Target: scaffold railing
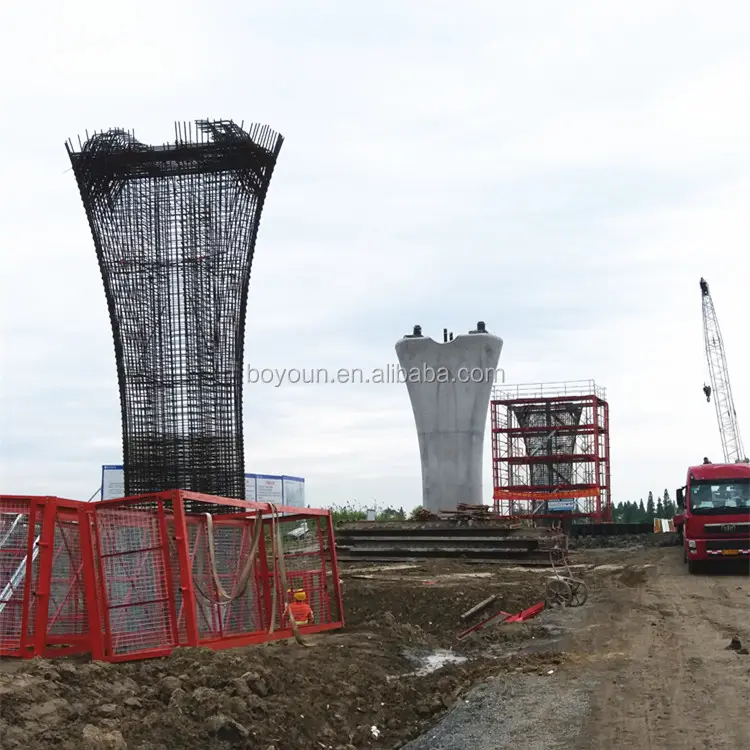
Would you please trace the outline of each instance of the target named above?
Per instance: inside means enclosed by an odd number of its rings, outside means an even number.
[[[601,400],[606,400],[606,388],[596,385],[595,380],[589,380],[509,385],[504,384],[493,387],[491,397],[492,401],[501,401],[523,399],[593,396]]]

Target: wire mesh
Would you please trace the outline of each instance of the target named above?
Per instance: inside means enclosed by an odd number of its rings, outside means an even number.
[[[70,636],[83,636],[88,632],[89,624],[85,593],[84,576],[79,524],[77,520],[67,520],[57,515],[56,523],[51,573],[47,632],[49,636],[56,636],[63,639]]]
[[[290,612],[287,605],[293,601],[295,591],[304,591],[307,604],[311,607],[315,624],[324,625],[338,620],[338,608],[332,608],[331,567],[326,535],[320,516],[306,520],[281,520],[280,526],[286,577],[289,588],[285,591],[279,590],[277,620],[284,627],[289,627]]]
[[[178,645],[221,648],[289,636],[291,624],[285,617],[289,591],[303,589],[315,615],[310,631],[343,626],[330,516],[311,511],[276,517],[268,504],[242,502],[173,491],[150,496],[86,504],[52,498],[0,498],[0,656],[53,656],[63,646],[66,653],[91,652],[95,658],[118,661],[166,654]],[[226,503],[232,514],[210,515],[212,505]],[[272,609],[274,587],[277,593],[275,619]],[[185,513],[185,504],[190,503],[195,513]],[[283,554],[285,577],[277,555]]]
[[[254,522],[250,520],[225,522],[220,518],[216,520],[213,531],[213,545],[216,574],[223,591],[229,598],[221,594],[214,577],[209,552],[209,538],[207,532],[207,519],[203,517],[191,517],[189,527],[191,543],[192,580],[194,585],[199,638],[206,640],[259,632],[265,627],[257,571],[257,562],[253,562],[249,578],[242,581],[242,576],[252,544]]]
[[[152,512],[107,507],[96,510],[101,578],[104,589],[111,653],[116,656],[158,649],[167,649],[177,645],[173,635],[173,602],[168,593],[163,541],[156,513]]]
[[[34,529],[30,529],[30,502],[22,499],[12,500],[0,498],[0,655],[15,655],[21,648],[25,605],[24,588],[29,567],[27,557],[30,533],[32,541],[38,534],[41,524]],[[33,633],[33,616],[29,621],[27,635]]]
[[[172,588],[172,594],[176,619],[177,641],[179,645],[188,645],[189,641],[182,579],[181,574],[181,566],[177,541],[177,532],[175,524],[175,520],[170,507],[170,514],[166,519],[166,526],[168,550]],[[195,528],[189,524],[187,542],[189,550],[194,549],[195,539]],[[192,551],[190,559],[192,560]]]
[[[283,138],[269,128],[255,125],[245,131],[231,121],[202,121],[189,125],[176,124],[174,142],[155,147],[139,143],[131,133],[117,129],[95,134],[75,150],[71,143],[66,144],[94,240],[112,322],[122,411],[125,495],[129,496],[177,488],[226,497],[245,498],[242,416],[242,366],[246,303],[250,274],[261,213]],[[211,512],[223,513],[221,504]]]

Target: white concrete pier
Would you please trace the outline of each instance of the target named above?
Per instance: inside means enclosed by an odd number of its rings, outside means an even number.
[[[483,502],[482,483],[483,446],[490,396],[503,344],[502,339],[487,332],[484,322],[479,322],[475,331],[452,338],[445,329],[443,344],[422,335],[421,326],[415,326],[413,333],[396,342],[396,352],[405,376],[416,424],[420,449],[423,491],[422,506],[433,512],[455,509],[458,503],[479,504]]]

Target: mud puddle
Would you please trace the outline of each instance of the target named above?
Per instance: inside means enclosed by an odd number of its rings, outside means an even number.
[[[440,649],[422,657],[419,660],[420,665],[414,673],[417,676],[424,676],[432,673],[450,664],[455,664],[464,663],[468,661],[467,657],[456,654],[449,650]]]
[[[399,675],[388,676],[388,681],[408,677],[422,677],[434,673],[451,664],[459,664],[469,662],[469,657],[459,655],[448,649],[438,649],[427,652],[423,650],[407,649],[403,652],[406,658],[417,668]]]

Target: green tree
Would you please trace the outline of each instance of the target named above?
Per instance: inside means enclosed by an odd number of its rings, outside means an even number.
[[[623,522],[628,523],[632,523],[637,522],[639,513],[637,503],[629,501],[625,503],[623,518]]]
[[[334,525],[356,521],[367,520],[367,512],[359,508],[352,502],[341,505],[335,505],[331,506],[332,516]]]
[[[396,510],[390,506],[377,514],[376,520],[380,522],[399,521],[405,520],[405,514],[403,509]]]
[[[664,507],[663,502],[660,496],[657,501],[656,508],[656,518],[665,518]]]
[[[663,495],[664,517],[668,518],[672,518],[675,514],[676,511],[675,506],[670,497],[668,489],[665,489]]]
[[[655,514],[655,508],[653,495],[652,491],[649,491],[646,506],[646,514],[648,518],[654,518]]]
[[[638,513],[637,522],[643,522],[647,520],[648,516],[644,502],[641,497],[640,503],[638,509]]]

